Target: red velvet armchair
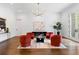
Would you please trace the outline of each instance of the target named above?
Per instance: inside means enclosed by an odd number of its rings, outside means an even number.
[[[51,38],[51,45],[54,46],[60,46],[61,42],[61,35],[53,35]]]
[[[34,40],[34,33],[32,32],[28,32],[27,35],[29,34],[32,40],[33,38]]]
[[[27,34],[26,37],[26,47],[31,45],[31,38],[30,34]]]
[[[34,39],[35,36],[33,32],[31,34],[31,39]]]
[[[20,41],[21,47],[26,47],[26,35],[21,35],[20,37]]]
[[[21,35],[20,37],[20,41],[21,47],[26,47],[31,45],[31,38],[30,34],[26,34],[28,35]]]
[[[46,34],[46,38],[49,39],[50,39],[53,34],[53,32],[47,32]]]

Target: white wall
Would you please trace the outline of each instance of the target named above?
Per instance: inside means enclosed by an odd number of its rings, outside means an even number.
[[[10,37],[12,37],[16,35],[16,26],[15,28],[16,23],[16,19],[15,14],[9,6],[5,4],[0,4],[0,17],[4,18],[5,20],[6,18],[6,27],[8,27],[10,32]]]
[[[22,13],[24,14],[17,14],[17,31],[18,35],[21,34],[25,34],[30,31],[33,31],[33,21],[39,18],[37,18],[37,17],[32,14],[26,14]],[[43,20],[44,24],[45,22],[45,27],[44,31],[49,31],[50,33],[50,31],[54,32],[53,27],[53,26],[57,21],[59,19],[59,15],[57,13],[53,13],[47,12],[49,13],[45,13],[44,16],[43,14],[39,20]]]
[[[59,20],[61,21],[63,25],[62,34],[65,36],[70,37],[70,17],[71,13],[79,12],[79,4],[72,4],[72,5],[61,12],[60,15],[61,19]]]
[[[29,18],[32,18],[28,16],[30,15],[24,14],[17,14],[16,26],[17,28],[17,35],[23,34],[27,34],[25,33],[33,31],[32,28],[32,19]]]
[[[59,18],[59,15],[56,13],[49,13],[51,12],[47,13],[44,15],[45,25],[45,30],[49,32],[52,32],[50,31],[54,32],[53,25],[55,25]]]

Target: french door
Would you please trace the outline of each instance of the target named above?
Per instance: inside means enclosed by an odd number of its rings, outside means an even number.
[[[79,39],[79,13],[72,13],[71,16],[71,36],[77,39]]]

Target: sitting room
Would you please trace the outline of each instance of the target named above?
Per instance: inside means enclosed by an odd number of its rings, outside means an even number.
[[[78,55],[79,53],[79,3],[0,3],[0,55]]]

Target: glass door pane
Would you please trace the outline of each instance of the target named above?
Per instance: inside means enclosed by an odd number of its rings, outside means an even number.
[[[71,16],[71,33],[72,37],[75,37],[75,13],[72,13]]]

